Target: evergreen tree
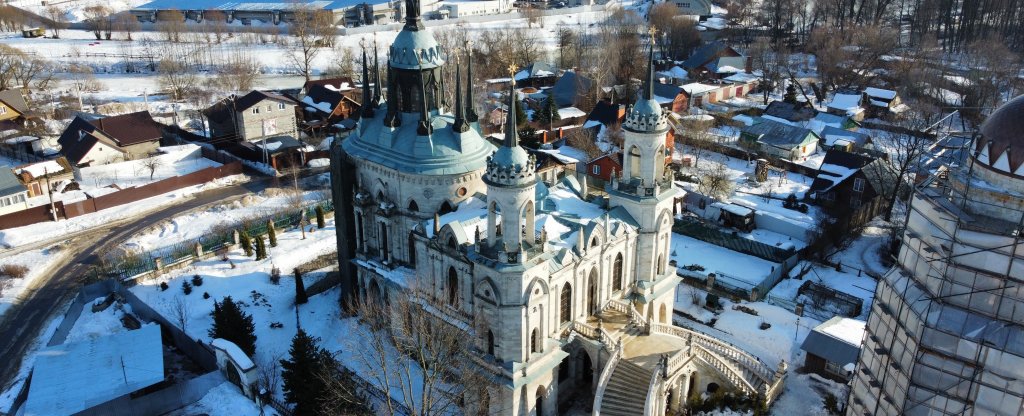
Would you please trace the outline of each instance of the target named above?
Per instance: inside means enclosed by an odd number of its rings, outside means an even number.
[[[292,341],[288,360],[281,360],[282,370],[283,389],[286,401],[295,405],[293,413],[298,416],[323,414],[325,410],[321,405],[322,399],[326,393],[327,387],[319,373],[323,365],[336,365],[329,353],[318,346],[319,339],[308,335],[300,327]]]
[[[516,99],[518,100],[513,101],[515,102],[514,108],[515,107],[517,122],[517,128],[521,127],[527,123],[528,119],[526,113],[520,100]]]
[[[325,213],[323,207],[318,204],[315,209],[317,225],[317,227],[321,229],[325,228]]]
[[[792,83],[786,87],[786,91],[783,98],[784,102],[792,104],[797,104],[797,98],[796,89]]]
[[[277,242],[276,231],[272,220],[268,220],[267,224],[268,230],[268,236],[269,242],[271,247],[277,247]]]
[[[182,287],[184,295],[189,295],[192,291],[192,285],[187,281],[183,281]]]
[[[305,290],[300,270],[296,267],[293,271],[295,278],[295,304],[304,304],[308,302],[308,297]]]
[[[255,260],[262,260],[267,258],[266,251],[265,243],[262,236],[260,235],[255,238]]]
[[[240,244],[246,256],[252,256],[254,253],[252,244],[252,240],[247,231],[243,229],[239,233],[239,238]]]
[[[256,342],[255,328],[252,316],[244,312],[240,307],[231,297],[227,295],[219,304],[215,301],[215,307],[211,314],[214,322],[208,334],[212,338],[221,338],[233,342],[244,352],[251,357],[254,357]]]
[[[559,121],[560,117],[557,105],[552,94],[548,96],[542,104],[540,110],[535,113],[535,121],[541,124],[542,127],[548,127],[555,121]]]

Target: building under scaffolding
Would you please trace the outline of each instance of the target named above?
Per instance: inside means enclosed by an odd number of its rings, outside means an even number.
[[[852,385],[847,415],[1021,415],[1024,392],[1024,249],[1020,249],[1024,210],[1024,95],[1004,105],[989,117],[972,143],[969,160],[921,183],[912,198],[897,263],[880,281],[868,320],[866,335]]]

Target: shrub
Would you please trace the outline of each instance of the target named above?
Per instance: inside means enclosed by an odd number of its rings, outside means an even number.
[[[204,292],[203,295],[203,299],[209,299],[210,297],[210,296],[208,292]]]
[[[192,291],[192,286],[188,281],[184,281],[182,285],[182,290],[185,295],[189,295]]]
[[[270,279],[271,283],[276,285],[280,283],[279,282],[281,277],[281,269],[275,266],[271,268]]]
[[[0,276],[6,276],[12,278],[19,279],[24,278],[27,274],[29,270],[26,266],[18,264],[6,264],[1,266],[0,267]]]
[[[191,284],[196,287],[202,286],[203,284],[203,279],[201,275],[197,274],[196,274],[192,276],[191,280]]]
[[[277,247],[277,242],[276,231],[274,227],[274,224],[272,220],[268,220],[267,223],[268,235],[269,243],[271,247]]]
[[[317,227],[321,229],[325,228],[325,213],[323,207],[318,204],[315,209],[317,223]]]
[[[166,291],[169,287],[167,283],[165,282],[161,282],[159,286],[160,286],[161,291]]]
[[[708,293],[705,298],[705,305],[710,308],[715,309],[720,309],[721,307],[720,301],[718,296],[710,293]]]
[[[841,414],[839,407],[838,401],[835,395],[831,393],[826,393],[824,400],[824,406],[826,410],[831,415],[836,415]]]
[[[308,302],[308,297],[305,290],[300,270],[296,267],[293,272],[295,279],[295,289],[296,293],[295,298],[295,304],[304,304]]]
[[[252,240],[247,231],[243,229],[243,230],[239,232],[239,241],[242,248],[244,252],[247,257],[254,255]]]

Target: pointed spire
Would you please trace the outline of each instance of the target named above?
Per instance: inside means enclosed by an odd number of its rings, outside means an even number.
[[[402,120],[398,116],[398,110],[399,102],[397,93],[398,89],[396,83],[394,71],[389,66],[387,76],[388,81],[387,98],[387,111],[384,120],[384,125],[392,128],[400,126]],[[388,56],[388,61],[390,61],[390,52]]]
[[[654,80],[654,50],[655,46],[653,36],[653,32],[651,42],[648,60],[648,69],[644,83],[643,94],[643,99],[648,100],[652,99],[654,96],[653,90]]]
[[[513,148],[519,146],[519,142],[517,128],[516,107],[517,103],[514,80],[513,79],[510,88],[506,124],[504,142],[505,147]]]
[[[418,135],[425,136],[432,134],[432,126],[429,117],[429,109],[427,101],[426,87],[423,74],[422,64],[419,71],[419,80],[420,86],[419,90],[420,98],[420,119],[417,131]]]
[[[362,49],[362,112],[361,117],[364,119],[372,118],[374,115],[374,104],[371,95],[371,89],[369,85],[369,80],[367,56],[365,45]]]
[[[467,55],[467,85],[465,102],[464,102],[466,114],[466,118],[468,122],[473,123],[478,121],[478,116],[475,112],[473,106],[473,83],[472,60],[472,42],[467,41],[466,45]]]
[[[463,106],[461,84],[461,68],[456,61],[456,76],[455,74],[456,81],[455,94],[456,98],[455,109],[455,117],[453,126],[453,130],[459,133],[463,133],[469,130],[469,126],[465,118],[465,107]]]
[[[405,25],[403,30],[419,31],[425,28],[420,19],[420,4],[419,0],[404,0],[406,16],[405,17]]]
[[[375,79],[373,91],[373,102],[375,106],[380,104],[382,96],[381,91],[381,85],[380,72],[376,39],[375,38],[373,47],[374,59],[374,79]]]

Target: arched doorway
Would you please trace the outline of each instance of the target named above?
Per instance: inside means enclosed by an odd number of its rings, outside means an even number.
[[[571,285],[567,282],[563,286],[560,295],[560,323],[568,323],[572,317],[571,313],[572,291]]]
[[[458,276],[456,270],[450,266],[448,271],[447,288],[447,297],[448,305],[452,306],[456,306],[458,298]]]
[[[597,287],[597,273],[596,268],[591,270],[588,281],[588,313],[591,315],[596,315],[599,311],[598,312]]]
[[[612,273],[613,277],[613,283],[612,287],[613,291],[618,291],[622,289],[623,281],[623,258],[622,253],[618,253],[614,261]]]
[[[697,383],[698,379],[698,375],[696,371],[692,371],[689,378],[689,383],[687,387],[687,391],[689,396],[699,395],[695,389],[698,384]]]
[[[584,350],[581,349],[579,357],[579,367],[577,373],[577,382],[582,386],[589,386],[592,384],[594,373],[592,361],[589,354]]]

